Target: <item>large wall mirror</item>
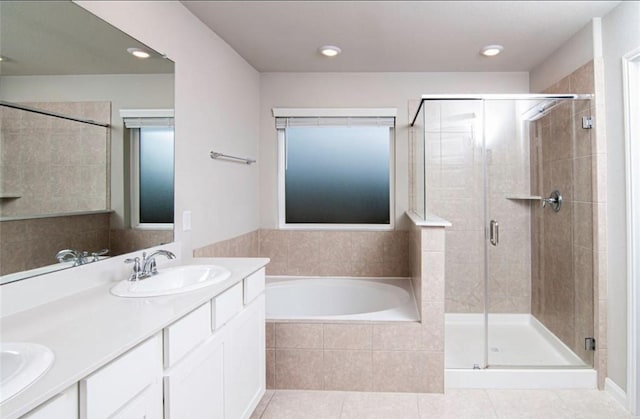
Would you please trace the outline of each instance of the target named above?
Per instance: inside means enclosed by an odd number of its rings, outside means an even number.
[[[86,263],[96,263],[105,258],[173,241],[173,148],[174,64],[164,56],[108,24],[70,1],[0,1],[0,180],[0,284]]]

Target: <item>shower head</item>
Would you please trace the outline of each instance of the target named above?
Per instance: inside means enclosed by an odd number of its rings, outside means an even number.
[[[548,100],[544,100],[538,103],[528,110],[524,112],[522,116],[524,120],[531,121],[535,121],[541,118],[546,115],[555,107],[561,102],[555,99],[550,99]]]

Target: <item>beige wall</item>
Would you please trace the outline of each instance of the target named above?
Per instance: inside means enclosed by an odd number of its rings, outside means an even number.
[[[604,86],[606,106],[606,136],[607,174],[607,233],[609,254],[607,271],[609,300],[616,303],[609,305],[608,327],[609,347],[609,376],[621,389],[626,389],[627,381],[627,281],[626,236],[627,232],[626,219],[625,162],[624,123],[621,57],[627,53],[640,47],[640,1],[627,1],[622,3],[602,19],[602,47],[604,67]]]
[[[409,115],[408,102],[413,99],[419,99],[422,94],[437,93],[520,93],[528,91],[528,74],[524,72],[506,73],[261,73],[260,138],[260,227],[267,229],[277,228],[277,143],[275,124],[271,111],[274,107],[304,107],[370,108],[393,107],[398,109],[396,122],[395,175],[396,202],[395,206],[396,228],[407,229],[409,224],[403,214],[409,207],[409,162],[408,157],[409,123],[414,114]]]
[[[550,86],[570,74],[579,67],[591,61],[594,57],[593,22],[590,22],[574,35],[542,62],[533,68],[530,72],[530,92],[542,92]]]
[[[209,151],[214,150],[229,154],[254,157],[258,155],[260,90],[258,73],[227,44],[178,2],[172,1],[136,2],[78,1],[83,7],[159,52],[165,54],[175,62],[175,139],[176,240],[180,241],[185,255],[191,255],[193,247],[197,248],[256,230],[258,226],[258,171],[262,162],[251,166],[211,160]],[[182,232],[182,213],[187,210],[192,211],[192,232]]]

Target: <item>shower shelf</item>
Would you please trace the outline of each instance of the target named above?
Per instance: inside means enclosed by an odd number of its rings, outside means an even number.
[[[507,196],[506,199],[515,200],[542,200],[542,198],[541,196],[529,195],[510,195],[512,196]]]

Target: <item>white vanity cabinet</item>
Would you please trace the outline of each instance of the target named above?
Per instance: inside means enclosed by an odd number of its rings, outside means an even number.
[[[224,358],[225,415],[225,419],[249,418],[263,395],[265,391],[265,302],[264,295],[260,295],[234,320],[224,346]]]
[[[155,334],[98,369],[61,393],[21,417],[27,419],[248,419],[264,394],[265,390],[265,267],[249,275],[198,307],[187,306],[190,312],[167,326]]]
[[[164,419],[202,418],[221,419],[240,419],[249,417],[265,391],[265,341],[264,268],[215,297],[212,301],[164,329],[165,366],[164,377]],[[247,299],[247,286],[252,290]]]
[[[79,382],[79,395],[80,419],[96,419],[107,418],[130,419],[162,419],[162,342],[161,335],[157,334]]]

